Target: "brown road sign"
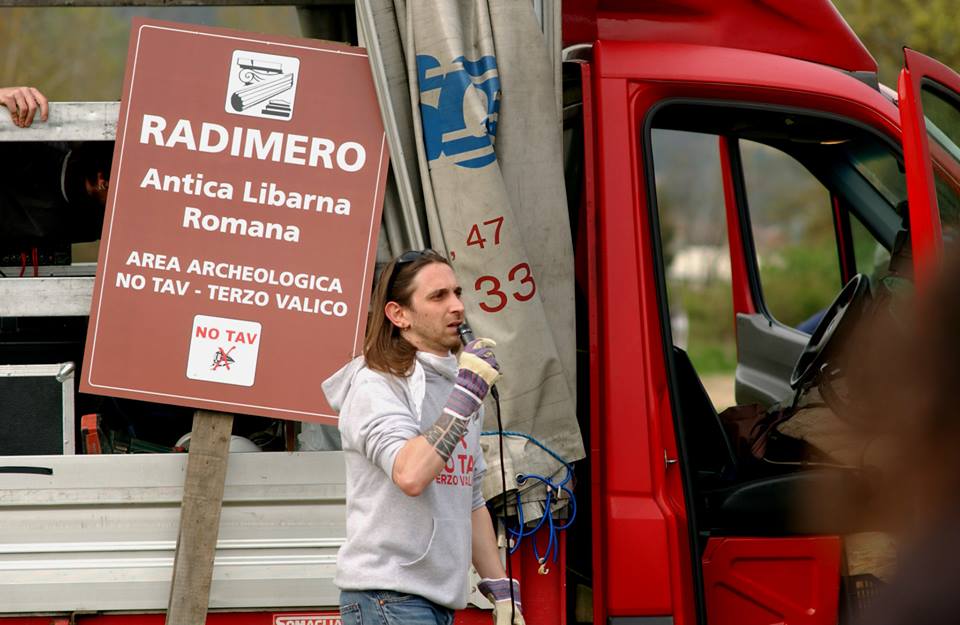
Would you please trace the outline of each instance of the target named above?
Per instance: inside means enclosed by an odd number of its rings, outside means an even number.
[[[217,410],[311,421],[334,419],[319,383],[361,349],[388,163],[385,137],[365,50],[347,46],[148,20],[134,20],[81,383],[81,391]]]

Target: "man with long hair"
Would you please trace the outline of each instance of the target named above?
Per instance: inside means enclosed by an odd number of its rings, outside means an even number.
[[[434,251],[407,252],[385,266],[374,294],[363,354],[325,381],[322,387],[332,407],[338,412],[346,469],[347,538],[338,555],[335,582],[340,589],[341,619],[346,624],[369,622],[409,625],[453,623],[453,610],[465,607],[468,594],[467,568],[471,560],[483,579],[478,588],[495,603],[494,622],[498,625],[523,625],[518,582],[507,579],[499,557],[494,530],[480,488],[485,466],[479,442],[483,418],[482,401],[500,375],[491,339],[474,339],[460,351],[458,328],[465,320],[461,289],[447,260]]]

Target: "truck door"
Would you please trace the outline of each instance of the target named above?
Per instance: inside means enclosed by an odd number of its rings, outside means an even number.
[[[955,234],[957,222],[956,206],[951,204],[948,188],[957,189],[960,155],[960,75],[936,60],[912,50],[904,48],[904,67],[901,72],[898,86],[905,167],[906,171],[914,261],[918,283],[922,286],[929,277],[940,256],[944,236],[951,237]]]
[[[883,262],[874,252],[891,249],[900,225],[897,109],[877,89],[845,72],[805,61],[753,51],[697,45],[602,40],[595,47],[598,274],[601,426],[594,444],[604,451],[597,495],[604,535],[594,562],[606,581],[596,605],[598,620],[672,616],[674,623],[757,623],[782,622],[820,624],[836,622],[841,569],[840,542],[830,525],[793,525],[790,491],[812,475],[759,477],[741,469],[716,412],[725,405],[707,379],[723,367],[730,388],[737,347],[716,349],[718,335],[734,336],[734,312],[753,313],[758,325],[754,345],[782,354],[771,332],[784,331],[786,348],[802,349],[807,335],[789,330],[829,304],[849,276]],[[769,279],[761,286],[762,271],[790,261],[787,243],[794,241],[822,286],[823,299],[793,312]],[[788,378],[792,356],[754,366],[759,378],[769,381]],[[814,251],[790,225],[802,209],[813,236]],[[788,295],[805,292],[810,285],[788,278],[777,288]],[[801,197],[791,181],[806,176],[810,195]],[[799,592],[812,570],[816,577],[815,592]],[[758,261],[753,249],[759,240],[770,252]],[[700,168],[691,161],[708,154],[711,164]],[[776,160],[784,182],[770,173]],[[873,184],[889,174],[889,184]]]

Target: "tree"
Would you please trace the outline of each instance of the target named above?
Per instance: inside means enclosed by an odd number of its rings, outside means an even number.
[[[36,8],[0,8],[0,86],[29,85],[39,88],[51,101],[107,101],[120,99],[129,38],[131,18],[138,15],[173,21],[221,26],[254,32],[299,36],[299,27],[295,9],[291,7],[108,7],[100,8],[48,7]]]
[[[906,46],[933,57],[956,70],[960,70],[960,2],[956,0],[834,0],[834,4],[876,59],[878,63],[881,81],[891,87],[896,88],[897,77],[903,62],[902,47]]]
[[[0,10],[0,85],[37,85],[51,100],[115,100],[119,98],[124,65],[128,25],[120,21],[112,11],[94,8],[11,8]]]

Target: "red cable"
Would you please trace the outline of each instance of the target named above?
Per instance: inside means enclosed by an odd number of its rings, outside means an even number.
[[[34,278],[39,276],[38,266],[39,268],[38,248],[33,246],[32,251],[32,259],[34,274]]]

